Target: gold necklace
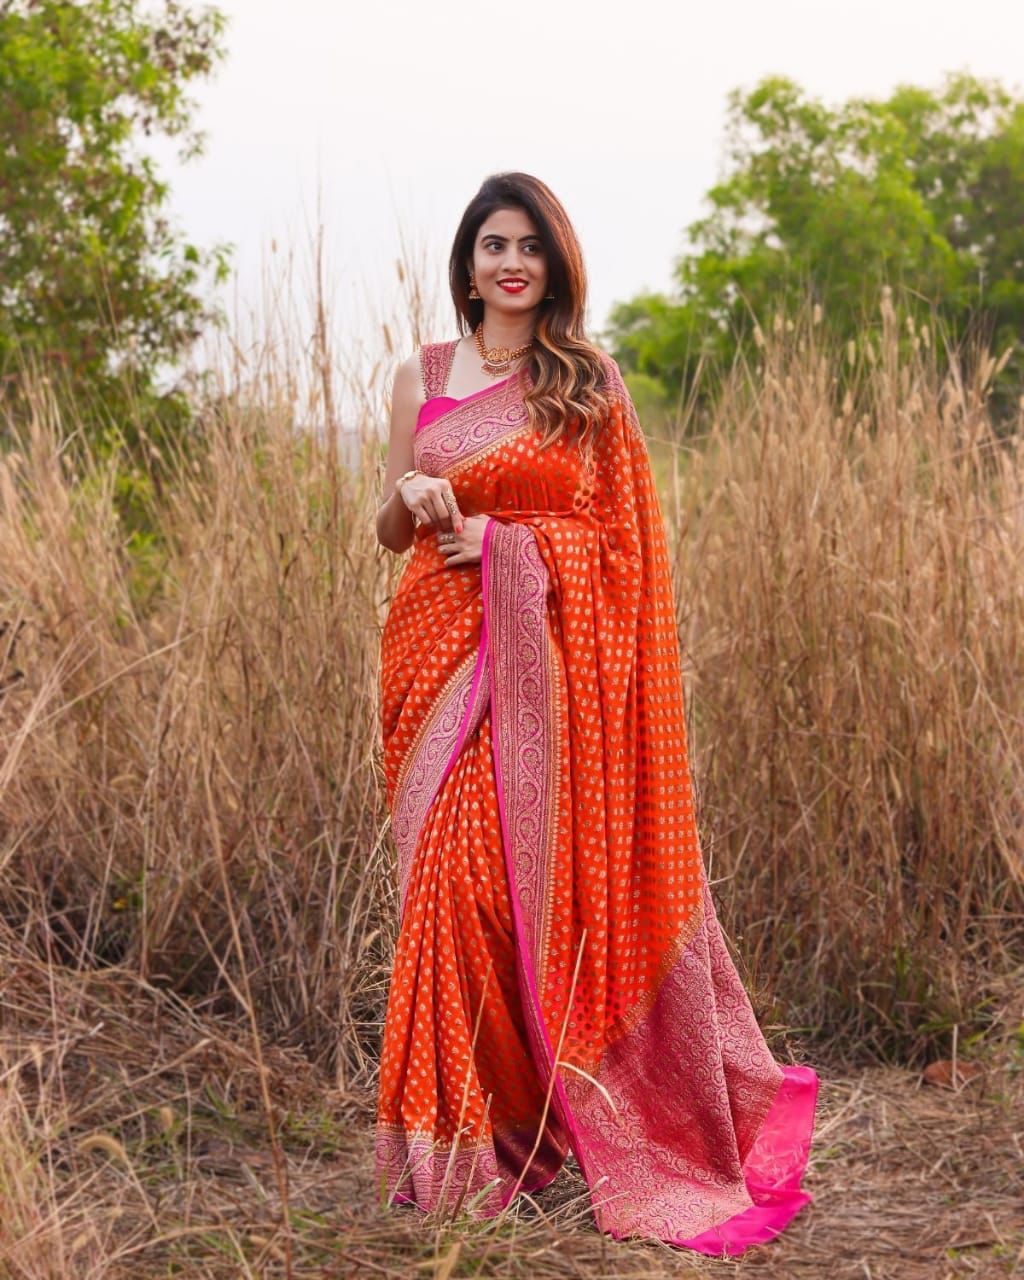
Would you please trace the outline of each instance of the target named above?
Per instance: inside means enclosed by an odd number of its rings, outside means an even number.
[[[513,349],[501,346],[489,348],[485,346],[483,336],[483,321],[481,320],[474,331],[474,339],[477,349],[483,360],[482,370],[490,375],[505,374],[509,372],[512,362],[528,352],[534,343],[532,338],[526,343]]]

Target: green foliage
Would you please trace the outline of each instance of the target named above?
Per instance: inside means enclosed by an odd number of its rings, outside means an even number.
[[[224,17],[211,8],[194,15],[174,0],[142,10],[137,0],[0,0],[0,374],[7,397],[17,395],[25,365],[42,366],[54,387],[73,390],[78,413],[86,402],[91,425],[138,421],[140,408],[158,406],[166,427],[182,419],[181,397],[156,394],[158,367],[182,355],[212,316],[197,289],[207,270],[219,281],[227,274],[227,245],[204,251],[181,238],[163,214],[168,188],[158,178],[152,159],[139,151],[138,140],[157,131],[179,138],[184,159],[200,153],[201,136],[190,129],[191,102],[184,94],[189,81],[209,74],[219,56]]]
[[[940,93],[905,85],[884,101],[853,99],[832,109],[807,96],[788,78],[768,77],[751,92],[730,94],[726,138],[727,176],[708,193],[710,213],[686,229],[692,249],[676,265],[678,296],[644,295],[615,308],[608,337],[623,366],[658,379],[669,394],[691,383],[700,360],[729,361],[743,339],[778,313],[791,317],[808,298],[819,304],[829,324],[842,340],[854,337],[874,321],[883,285],[892,286],[902,308],[919,324],[933,310],[956,337],[980,337],[999,351],[1024,337],[1024,227],[1019,204],[1024,184],[1024,104],[996,84],[962,74],[947,76]],[[1003,385],[1020,384],[1021,364],[1006,369]]]

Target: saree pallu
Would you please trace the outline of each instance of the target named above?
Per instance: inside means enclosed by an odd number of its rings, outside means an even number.
[[[526,369],[460,401],[443,396],[455,343],[439,343],[421,350],[426,397],[413,445],[418,469],[450,480],[463,515],[488,515],[480,564],[447,567],[432,526],[420,526],[384,625],[380,668],[385,781],[398,862],[401,922],[384,1026],[376,1134],[377,1168],[389,1198],[421,1207],[494,1215],[520,1190],[532,1191],[552,1180],[571,1150],[588,1185],[596,1224],[615,1237],[652,1237],[709,1254],[736,1254],[777,1234],[812,1196],[801,1188],[814,1126],[819,1077],[810,1066],[778,1064],[767,1047],[718,925],[699,846],[686,741],[681,667],[667,541],[645,439],[617,364],[605,358],[611,405],[589,461],[562,438],[543,449],[526,416]]]

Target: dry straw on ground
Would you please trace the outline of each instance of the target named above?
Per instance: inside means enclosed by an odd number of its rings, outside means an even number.
[[[497,1233],[490,1223],[424,1220],[414,1211],[382,1209],[373,1184],[368,1091],[339,1090],[300,1053],[267,1043],[264,1064],[281,1151],[269,1148],[260,1074],[244,1021],[216,1017],[123,971],[71,972],[47,966],[20,950],[3,988],[8,1013],[0,1054],[0,1275],[11,1280],[123,1280],[172,1275],[207,1280],[284,1276],[315,1277],[515,1277],[530,1280],[756,1275],[777,1280],[934,1280],[1009,1277],[1024,1273],[1023,1072],[1001,1056],[960,1090],[928,1088],[917,1073],[893,1066],[833,1067],[823,1064],[817,1138],[805,1184],[815,1197],[778,1240],[731,1262],[706,1259],[656,1244],[615,1244],[593,1230],[580,1175],[567,1171],[537,1199],[525,1199]],[[277,1158],[287,1176],[289,1229],[283,1229]]]
[[[186,449],[130,478],[80,440],[39,384],[31,416],[6,424],[0,482],[0,1277],[73,1277],[726,1275],[904,1277],[1013,1275],[1022,1250],[1021,1107],[1022,747],[1024,743],[1024,513],[1018,445],[994,433],[985,396],[994,365],[977,363],[967,380],[917,334],[901,348],[892,310],[848,353],[832,351],[815,322],[764,336],[727,378],[713,410],[659,425],[652,442],[674,554],[705,848],[722,916],[774,1049],[822,1068],[822,1122],[808,1185],[817,1198],[781,1240],[730,1265],[651,1246],[614,1246],[591,1229],[580,1184],[571,1174],[499,1225],[429,1221],[379,1207],[368,1152],[376,1051],[395,925],[394,885],[377,744],[377,639],[398,566],[372,539],[387,372],[418,324],[415,305],[375,371],[339,387],[322,306],[308,347],[274,341],[241,353]],[[333,427],[347,402],[361,443],[354,468],[300,423],[316,415]],[[956,1054],[986,1068],[956,1092],[922,1085],[923,1063]],[[133,535],[120,515],[126,482],[149,519]]]

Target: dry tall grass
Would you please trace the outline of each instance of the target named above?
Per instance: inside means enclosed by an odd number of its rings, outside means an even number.
[[[116,511],[124,476],[87,446],[38,383],[30,417],[6,424],[0,476],[0,1174],[6,1214],[0,1235],[34,1242],[1,1254],[19,1277],[151,1274],[142,1267],[186,1259],[193,1275],[289,1274],[293,1235],[325,1210],[315,1196],[302,1200],[285,1154],[290,1143],[343,1152],[352,1116],[366,1117],[397,913],[377,748],[377,635],[399,565],[374,545],[373,524],[392,337],[372,378],[337,387],[322,308],[312,341],[239,356],[186,452],[153,465],[148,535],[130,542]],[[749,366],[737,365],[707,420],[688,420],[655,448],[674,551],[706,849],[722,913],[769,1025],[809,1027],[850,1055],[963,1048],[1009,1015],[1001,994],[1021,962],[1024,703],[1024,519],[1019,437],[998,444],[986,411],[984,371],[968,386],[926,344],[900,358],[891,310],[850,357],[851,393],[837,404],[838,363],[816,325],[765,335]],[[184,1186],[168,1133],[194,1140],[211,1116],[252,1136],[253,1115],[266,1132],[276,1227],[245,1237],[225,1200],[207,1204],[203,1230],[178,1228],[137,1179],[135,1161],[167,1148],[164,1178]],[[320,434],[296,429],[313,414],[333,428],[345,395],[358,409],[359,459],[349,468]],[[78,1146],[52,1161],[53,1143],[118,1132],[97,1186]],[[90,1214],[91,1195],[125,1206],[131,1234]],[[302,1254],[343,1265],[332,1240]],[[312,398],[296,409],[296,385]]]
[[[382,805],[374,753],[378,609],[391,565],[374,549],[371,512],[377,460],[368,453],[365,473],[348,474],[315,436],[295,434],[287,408],[236,397],[210,415],[206,456],[175,459],[140,572],[156,589],[140,600],[133,559],[124,550],[114,506],[115,475],[84,453],[71,465],[42,401],[0,470],[0,590],[6,626],[0,794],[7,835],[2,856],[4,919],[40,953],[77,965],[116,963],[184,994],[254,1005],[265,1032],[301,1040],[320,1060],[336,1055],[338,1075],[365,1067],[365,1045],[372,1041],[391,932]]]
[[[847,351],[833,351],[814,311],[796,329],[761,334],[748,366],[736,368],[703,438],[684,453],[671,490],[683,638],[693,668],[696,738],[709,856],[725,914],[759,980],[775,994],[777,1017],[835,1035],[861,1052],[924,1053],[948,1046],[955,1028],[980,1033],[998,1013],[990,981],[1020,965],[1024,954],[1024,477],[1021,427],[1000,442],[987,412],[987,388],[998,362],[983,356],[969,385],[924,330],[901,358],[893,303],[884,297],[879,328]]]

